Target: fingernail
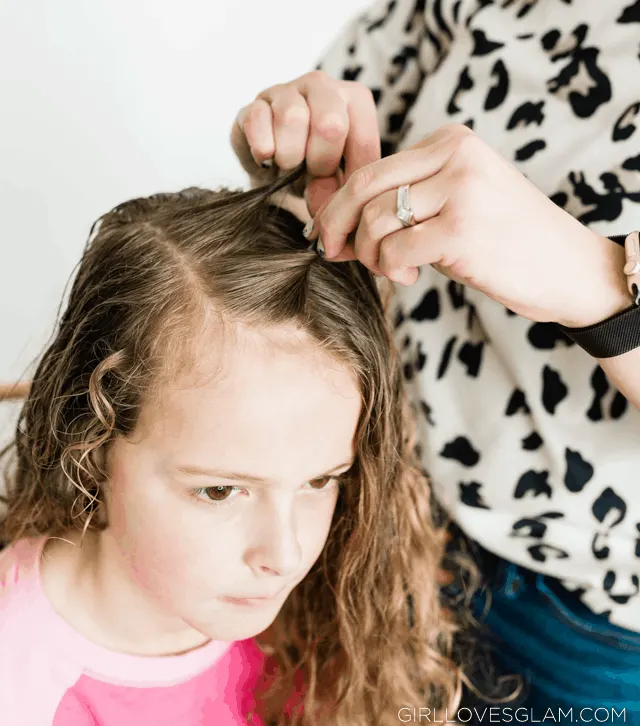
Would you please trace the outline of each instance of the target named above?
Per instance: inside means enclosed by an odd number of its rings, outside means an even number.
[[[325,251],[324,246],[320,238],[318,238],[316,242],[315,249],[318,255],[323,258],[325,257]]]
[[[624,274],[629,276],[637,273],[640,269],[640,264],[635,258],[629,258],[623,269]]]
[[[307,238],[309,237],[314,225],[314,220],[310,219],[306,224],[302,232],[304,237]]]
[[[273,162],[273,158],[265,160],[261,161],[261,166],[265,169],[269,169],[273,166],[274,160]]]

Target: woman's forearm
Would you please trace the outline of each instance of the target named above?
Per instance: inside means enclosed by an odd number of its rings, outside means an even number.
[[[617,357],[602,359],[596,359],[613,385],[637,408],[640,408],[640,348],[637,348]]]

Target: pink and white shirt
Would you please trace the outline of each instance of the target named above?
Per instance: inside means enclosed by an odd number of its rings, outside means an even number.
[[[43,589],[40,574],[40,561],[45,538],[29,538],[0,553],[0,725],[5,726],[179,726],[242,726],[259,723],[244,716],[252,711],[254,689],[263,664],[263,656],[252,640],[229,643],[215,641],[182,655],[161,657],[136,656],[112,651],[92,642],[79,633],[54,610]]]

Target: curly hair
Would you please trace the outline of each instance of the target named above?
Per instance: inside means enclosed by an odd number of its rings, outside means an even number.
[[[207,308],[213,305],[226,322],[258,327],[295,323],[321,348],[357,376],[363,404],[356,435],[356,462],[339,496],[329,536],[319,561],[292,593],[269,630],[255,639],[268,656],[257,709],[265,724],[330,724],[355,726],[397,724],[399,708],[420,703],[455,710],[460,697],[465,668],[452,657],[455,633],[460,629],[456,613],[442,607],[438,577],[445,549],[445,529],[436,525],[429,482],[417,463],[411,412],[403,391],[401,370],[375,279],[358,261],[332,265],[310,250],[297,217],[273,203],[272,195],[299,180],[303,166],[264,187],[247,191],[190,189],[176,194],[159,194],[122,203],[94,225],[53,339],[38,363],[8,454],[6,516],[0,527],[0,538],[10,544],[26,536],[60,536],[72,529],[99,531],[108,525],[102,494],[108,477],[106,452],[114,438],[132,436],[142,407],[161,391],[161,382],[189,363],[189,341],[195,339]],[[304,686],[299,707],[284,713],[301,675]]]

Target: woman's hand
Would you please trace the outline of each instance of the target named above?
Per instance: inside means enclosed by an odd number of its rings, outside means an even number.
[[[445,126],[411,147],[354,171],[344,185],[318,209],[310,239],[320,236],[326,258],[335,261],[358,259],[375,273],[409,286],[416,281],[420,265],[431,264],[448,277],[482,291],[518,314],[537,321],[556,321],[573,328],[595,323],[631,305],[623,280],[624,249],[590,230],[552,202],[511,165],[464,125]],[[410,184],[409,197],[416,224],[406,228],[396,216],[398,186]],[[347,244],[347,236],[355,231],[354,242]]]
[[[240,162],[249,175],[253,186],[263,184],[274,177],[274,165],[281,171],[291,170],[306,160],[309,204],[314,210],[326,202],[355,170],[380,159],[380,138],[375,105],[371,91],[364,84],[348,81],[339,81],[320,71],[312,71],[288,83],[276,85],[261,92],[252,103],[241,109],[236,118],[231,133],[231,144]],[[343,156],[345,161],[344,174],[339,167]]]

